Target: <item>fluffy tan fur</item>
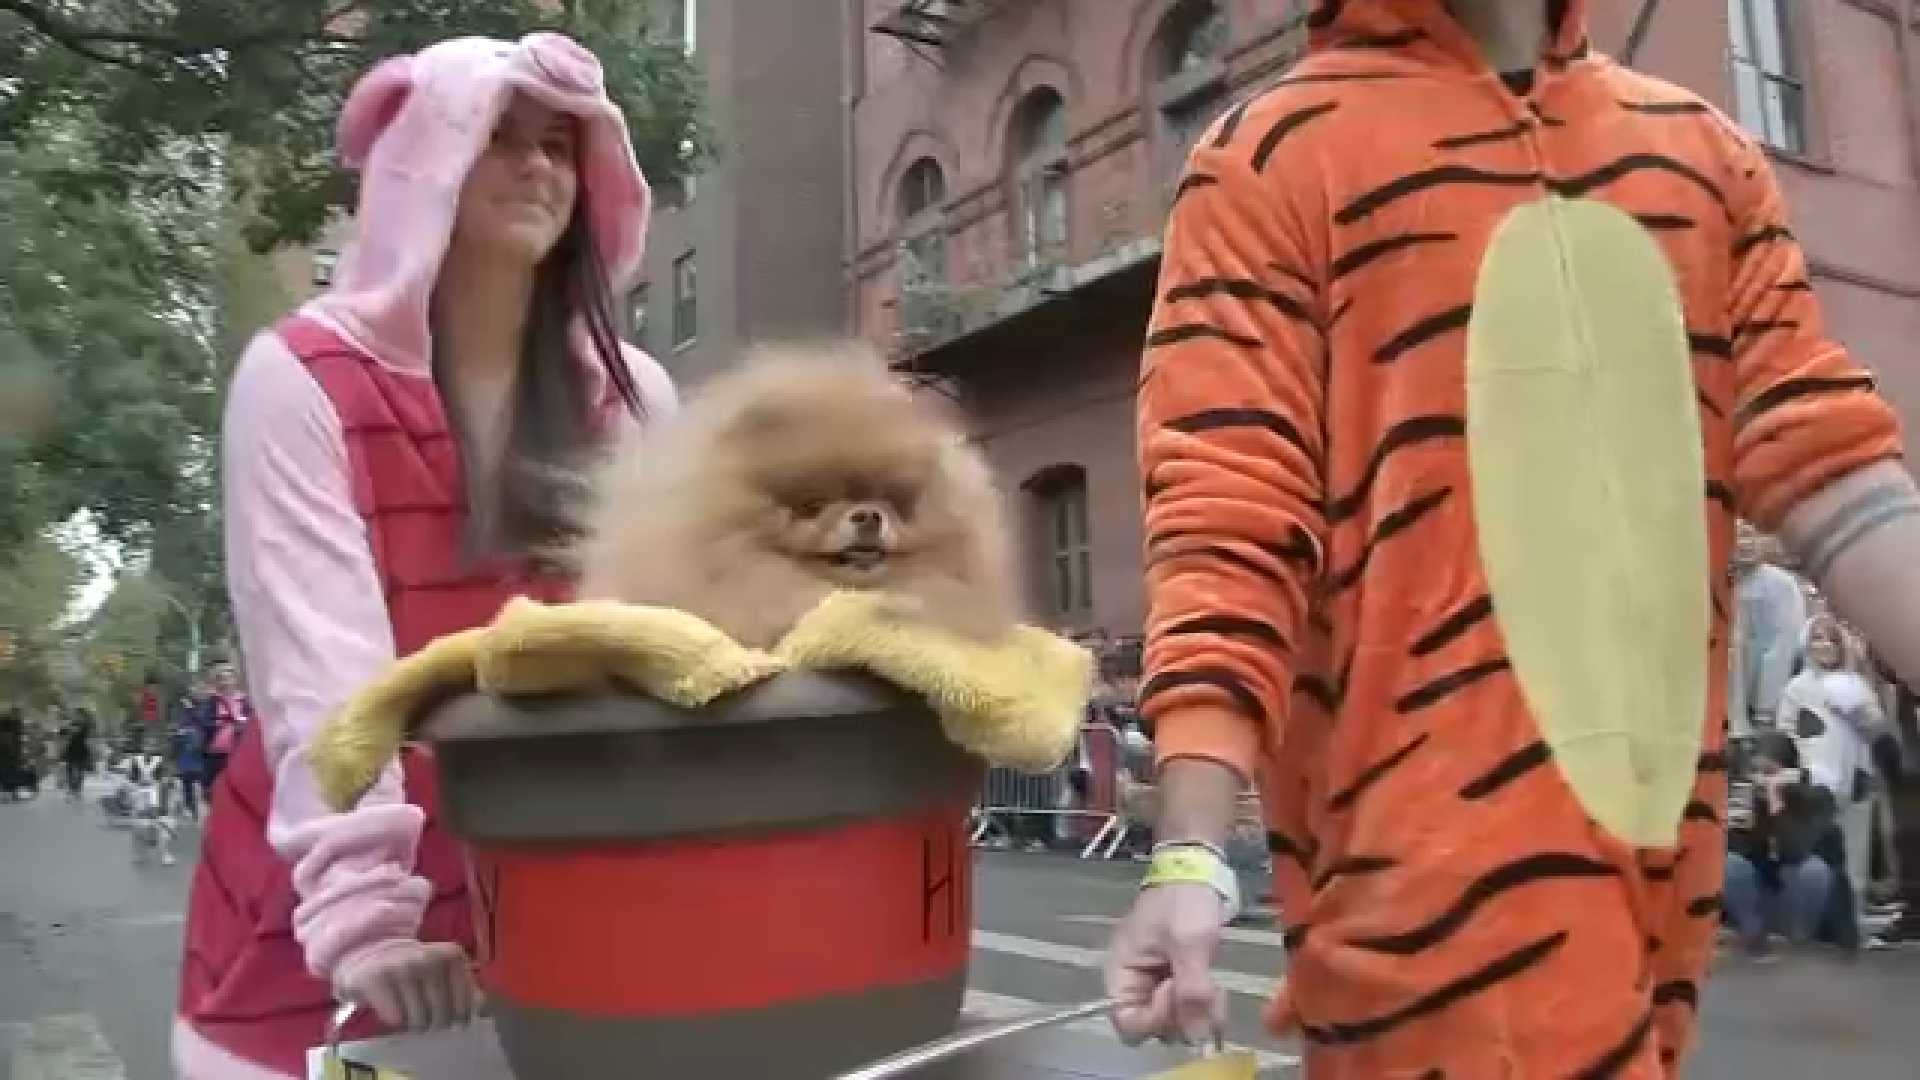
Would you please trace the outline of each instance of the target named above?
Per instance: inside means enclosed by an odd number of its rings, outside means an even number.
[[[904,389],[872,354],[856,344],[761,350],[736,369],[700,387],[680,415],[619,447],[599,479],[579,560],[582,598],[677,608],[702,617],[750,648],[769,648],[835,589],[871,590],[887,596],[892,613],[987,642],[1011,633],[1016,617],[1003,507],[983,460],[948,418]]]

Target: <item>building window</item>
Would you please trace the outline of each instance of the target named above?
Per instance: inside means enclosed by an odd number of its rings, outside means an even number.
[[[1806,150],[1805,86],[1795,75],[1796,65],[1791,46],[1792,0],[1728,0],[1735,113],[1740,123],[1775,148],[1798,155]]]
[[[665,28],[667,41],[678,42],[689,55],[697,49],[698,0],[663,0],[666,7]]]
[[[674,348],[681,348],[693,342],[697,335],[697,266],[694,252],[687,252],[673,262],[673,292],[672,339]]]
[[[1165,161],[1169,177],[1177,179],[1189,151],[1226,103],[1227,91],[1223,58],[1229,41],[1230,30],[1226,15],[1218,0],[1184,0],[1167,14],[1156,36],[1153,74],[1166,147]]]
[[[945,282],[947,274],[943,205],[946,198],[945,174],[933,158],[921,158],[908,169],[902,180],[899,201],[901,247],[901,274],[903,285]]]
[[[635,288],[629,297],[628,307],[630,340],[635,344],[644,348],[646,341],[649,294],[649,284],[643,283]]]
[[[1052,614],[1062,618],[1084,617],[1092,612],[1091,555],[1090,523],[1085,470],[1077,466],[1061,466],[1042,476],[1030,486],[1037,500],[1046,564],[1047,602]]]
[[[1062,97],[1051,88],[1042,87],[1030,92],[1015,114],[1015,175],[1018,239],[1025,266],[1032,268],[1063,259],[1067,249],[1069,218],[1067,187],[1067,145],[1066,112]]]

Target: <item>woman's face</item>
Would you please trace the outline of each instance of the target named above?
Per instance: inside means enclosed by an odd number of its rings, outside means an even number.
[[[1839,644],[1833,631],[1829,628],[1822,628],[1815,631],[1809,640],[1808,655],[1812,663],[1824,670],[1830,670],[1838,667],[1841,659]]]
[[[531,267],[543,260],[563,234],[573,214],[577,191],[577,122],[571,115],[558,112],[525,95],[516,93],[497,123],[491,139],[468,174],[460,198],[454,230],[454,245],[465,251],[515,260]]]

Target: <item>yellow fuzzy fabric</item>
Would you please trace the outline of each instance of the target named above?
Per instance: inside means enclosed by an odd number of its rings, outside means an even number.
[[[831,596],[797,625],[772,654],[743,647],[699,617],[675,610],[606,603],[544,605],[517,599],[505,607],[492,625],[451,635],[394,664],[385,676],[359,693],[321,729],[308,755],[324,796],[336,810],[353,806],[397,753],[416,717],[448,696],[472,689],[509,696],[628,688],[691,709],[791,668],[864,670],[924,697],[954,743],[994,764],[1041,772],[1058,764],[1071,748],[1091,689],[1092,659],[1084,649],[1036,628],[1022,627],[1004,641],[985,646],[913,622],[879,593],[843,592]]]
[[[890,615],[890,601],[880,593],[842,591],[829,597],[781,640],[776,652],[793,666],[818,670],[861,669],[922,696],[937,714],[950,741],[992,763],[1037,772],[1053,769],[1070,751],[1090,693],[1093,660],[1086,650],[1040,629],[1021,626],[1006,641],[987,646]]]

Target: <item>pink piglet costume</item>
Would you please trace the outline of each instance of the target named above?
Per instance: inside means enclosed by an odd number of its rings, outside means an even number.
[[[616,297],[632,286],[642,253],[649,198],[620,114],[604,93],[599,62],[563,35],[537,33],[515,43],[464,37],[383,62],[356,85],[339,119],[343,160],[363,173],[355,236],[331,290],[252,342],[236,370],[227,408],[223,447],[229,584],[258,722],[243,736],[216,790],[189,906],[174,1047],[175,1071],[185,1080],[275,1080],[304,1074],[304,1052],[320,1042],[341,976],[398,941],[471,941],[463,857],[436,821],[431,755],[413,747],[348,814],[329,813],[318,794],[303,751],[314,731],[357,687],[437,636],[486,622],[514,594],[563,599],[571,587],[512,560],[468,565],[459,551],[465,501],[458,454],[432,378],[429,306],[465,178],[515,91],[579,118],[580,207]],[[631,347],[605,361],[584,319],[576,318],[570,337],[587,376],[589,423],[606,436],[632,412],[656,420],[675,409],[674,388],[657,364]],[[347,1033],[362,1040],[382,1033],[363,1023]]]

